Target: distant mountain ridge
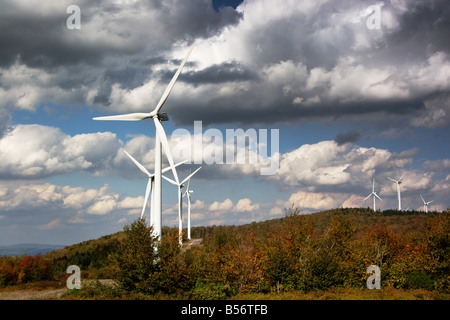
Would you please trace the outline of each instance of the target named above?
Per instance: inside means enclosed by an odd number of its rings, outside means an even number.
[[[22,243],[24,244],[19,244],[4,246],[0,246],[0,256],[16,256],[29,255],[33,256],[39,253],[43,254],[50,251],[62,249],[66,246],[62,245],[38,244],[32,243]]]

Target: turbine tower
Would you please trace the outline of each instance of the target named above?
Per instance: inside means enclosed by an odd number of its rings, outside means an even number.
[[[151,199],[150,218],[150,224],[151,226],[154,219],[153,215],[154,215],[153,205],[154,187],[155,174],[151,174],[148,170],[133,157],[124,149],[122,149],[125,153],[136,165],[140,170],[148,176],[148,181],[145,194],[144,202],[140,218],[142,218],[145,211],[146,206],[148,202],[149,194]],[[162,169],[161,173],[164,173],[172,169],[170,168],[172,167],[169,167]],[[175,164],[175,168],[176,167],[188,161],[186,160]]]
[[[164,176],[163,177],[164,179],[178,187],[178,209],[179,229],[179,241],[180,247],[182,244],[182,228],[183,230],[182,223],[182,195],[183,197],[182,188],[184,187],[184,183],[190,179],[193,175],[201,169],[201,167],[200,167],[192,173],[187,177],[180,183],[173,180]]]
[[[191,202],[191,193],[195,192],[194,191],[190,189],[190,180],[189,178],[185,193],[184,192],[183,197],[186,196],[187,196],[188,204],[188,225],[187,237],[189,241],[191,238],[191,214],[190,210]]]
[[[433,202],[433,200],[426,202],[422,196],[420,195],[421,198],[423,202],[424,206],[424,210],[427,214],[428,212],[428,207],[431,202]]]
[[[388,177],[388,179],[396,183],[397,187],[398,199],[398,210],[401,211],[401,198],[400,187],[401,181],[404,176],[406,172],[404,172],[400,179],[396,180]]]
[[[155,192],[153,198],[152,208],[154,211],[153,221],[152,221],[154,233],[158,240],[161,240],[162,222],[162,174],[161,170],[162,158],[162,154],[161,149],[163,148],[170,165],[174,177],[176,182],[179,182],[178,176],[174,165],[172,156],[165,132],[161,124],[161,121],[168,121],[168,116],[164,113],[158,113],[164,104],[168,97],[180,73],[193,49],[194,45],[192,45],[184,59],[168,85],[155,108],[149,113],[132,113],[119,115],[99,117],[92,118],[96,120],[133,121],[137,121],[152,118],[156,129],[155,142],[155,169],[154,188]]]
[[[373,209],[375,213],[376,210],[376,198],[379,198],[377,199],[382,200],[376,193],[374,187],[374,177],[373,180],[372,191],[364,200],[364,201],[369,198],[369,197],[373,195]]]

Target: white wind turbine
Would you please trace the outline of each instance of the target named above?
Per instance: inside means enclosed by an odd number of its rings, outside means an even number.
[[[154,219],[153,214],[154,216],[153,204],[154,190],[154,186],[155,174],[151,174],[148,170],[133,157],[124,149],[123,150],[127,156],[131,159],[140,170],[148,176],[148,181],[145,194],[144,202],[141,214],[140,218],[141,217],[142,218],[145,211],[149,196],[150,195],[151,202],[150,215],[150,224],[151,226]],[[160,172],[164,173],[172,169],[170,168],[172,167],[166,167]],[[175,164],[175,168],[176,167],[188,161],[186,160]]]
[[[430,203],[434,201],[435,200],[433,200],[426,202],[422,196],[420,195],[421,198],[423,202],[424,206],[424,210],[427,214],[428,210],[428,207]]]
[[[182,196],[183,198],[182,188],[184,187],[184,183],[190,179],[193,175],[201,169],[201,167],[200,167],[192,173],[187,177],[180,183],[173,180],[164,176],[162,177],[165,179],[169,182],[177,186],[178,188],[178,209],[179,229],[179,241],[180,247],[182,244],[182,228],[183,230],[182,223]]]
[[[400,187],[401,181],[404,176],[406,172],[404,172],[400,179],[396,180],[388,177],[388,179],[396,183],[397,187],[398,199],[398,209],[400,212],[401,208],[401,198]]]
[[[188,202],[188,225],[187,237],[189,241],[191,238],[191,214],[190,210],[191,202],[191,193],[195,192],[194,191],[190,189],[190,180],[189,178],[185,193],[184,192],[183,197],[186,196],[187,196]]]
[[[382,200],[377,194],[375,191],[374,186],[374,177],[373,179],[372,191],[364,200],[364,201],[369,198],[369,197],[373,195],[373,209],[375,213],[376,210],[376,198],[379,198],[377,199]]]
[[[175,179],[178,183],[179,181],[178,176],[174,165],[172,156],[165,132],[160,122],[161,121],[167,121],[169,117],[164,113],[158,113],[167,99],[180,73],[193,49],[194,45],[192,45],[187,54],[165,90],[154,110],[149,113],[134,113],[110,116],[98,117],[92,119],[97,120],[134,121],[152,118],[156,129],[155,144],[155,168],[154,189],[155,191],[153,199],[152,208],[154,211],[154,215],[152,223],[155,236],[160,240],[162,227],[162,176],[161,167],[162,159],[161,146],[164,150],[166,155]]]

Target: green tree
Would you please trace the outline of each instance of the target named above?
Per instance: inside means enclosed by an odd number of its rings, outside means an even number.
[[[130,291],[147,291],[148,285],[148,281],[152,274],[157,270],[159,266],[157,262],[156,248],[158,244],[157,238],[152,235],[152,228],[147,228],[144,219],[138,219],[129,225],[124,226],[125,237],[120,242],[118,250],[109,256],[109,260],[112,268],[113,276],[123,290]]]

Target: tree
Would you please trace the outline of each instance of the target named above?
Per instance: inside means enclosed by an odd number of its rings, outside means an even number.
[[[112,269],[115,279],[124,290],[129,291],[147,291],[147,282],[153,272],[157,271],[159,266],[156,260],[156,247],[158,243],[157,238],[153,236],[152,228],[147,228],[144,219],[139,219],[124,227],[125,236],[120,242],[118,250],[108,257],[112,265]]]
[[[189,290],[193,285],[193,281],[189,275],[187,266],[184,257],[181,253],[181,248],[179,244],[179,236],[178,229],[173,229],[162,237],[158,247],[157,269],[151,275],[147,283],[147,292],[151,293],[160,292],[170,294],[180,290]]]

